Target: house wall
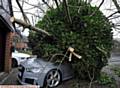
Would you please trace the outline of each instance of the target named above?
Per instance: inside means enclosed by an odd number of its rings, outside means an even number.
[[[4,38],[4,43],[3,41],[1,42],[5,44],[0,44],[4,46],[4,49],[2,53],[4,53],[4,55],[0,57],[2,57],[2,59],[1,63],[0,63],[3,68],[0,72],[2,71],[9,72],[11,69],[12,60],[11,57],[12,54],[11,53],[12,39],[12,32],[14,32],[14,28],[11,22],[10,21],[10,17],[13,16],[12,11],[12,9],[11,0],[0,0],[0,7],[1,5],[0,14],[0,33],[3,33],[4,31],[5,35],[3,38]]]
[[[27,48],[27,46],[28,48],[27,43],[21,42],[15,44],[17,45],[15,46],[17,50],[18,49],[22,50]]]
[[[6,34],[6,32],[1,32],[0,30],[0,71],[1,73],[4,69],[4,64],[5,52],[5,42],[6,38],[5,40]]]
[[[12,59],[11,56],[12,54],[11,49],[12,45],[13,33],[11,32],[7,32],[6,39],[5,52],[5,57],[4,70],[6,72],[10,72],[12,63]]]
[[[24,50],[28,48],[28,44],[27,46],[28,40],[26,36],[20,36],[20,34],[19,34],[15,32],[14,31],[13,38],[13,46],[19,51],[20,50]]]

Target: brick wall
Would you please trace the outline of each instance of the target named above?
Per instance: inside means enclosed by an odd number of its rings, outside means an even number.
[[[17,43],[16,44],[16,48],[19,49],[24,49],[22,48],[26,49],[27,47],[27,43],[21,42]]]
[[[6,36],[6,40],[5,51],[5,58],[4,71],[6,72],[10,72],[11,68],[12,60],[11,55],[13,54],[11,52],[12,40],[13,33],[11,32],[7,32]]]

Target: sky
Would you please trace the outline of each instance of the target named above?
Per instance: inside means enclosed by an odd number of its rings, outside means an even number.
[[[100,9],[106,17],[107,17],[114,12],[117,11],[116,7],[115,7],[113,2],[111,1],[113,0],[105,0],[105,1],[101,7]],[[120,33],[114,29],[113,30],[113,38],[120,38]],[[98,6],[101,2],[103,0],[93,0],[92,3],[93,6],[96,6],[94,5]],[[120,23],[120,18],[115,19],[111,20],[113,23]],[[119,13],[118,15],[120,15]],[[110,10],[111,9],[113,10]]]
[[[41,13],[41,11],[37,9],[34,8],[34,10],[33,7],[27,4],[25,4],[24,3],[23,8],[27,10],[24,11],[28,13],[27,15],[30,20],[31,24],[34,25],[35,25],[35,24],[39,19],[39,17],[35,17],[30,14],[33,14],[38,15],[42,18],[43,17],[43,13]],[[112,1],[113,0],[105,0],[105,2],[103,4],[100,9],[106,17],[108,16],[112,13],[116,11],[116,9]],[[11,0],[13,1],[14,11],[15,11],[14,14],[16,18],[21,19],[22,19],[22,16],[20,12],[18,12],[19,10],[18,6],[17,8],[16,0]],[[42,4],[42,0],[34,0],[34,3],[33,0],[25,0],[25,1],[35,5],[39,4],[38,3]],[[102,0],[92,0],[91,5],[94,6],[99,6],[99,4],[100,4]],[[119,33],[115,30],[113,30],[113,37],[116,38],[120,38],[120,33]],[[24,33],[23,31],[22,33],[23,35],[28,36],[29,34],[29,29],[25,29]],[[120,22],[120,18],[118,18],[110,21],[114,22],[112,23],[119,23]],[[45,12],[46,10],[46,6],[44,5],[38,5],[43,8],[44,8]],[[32,19],[35,21],[34,23],[32,20]],[[33,9],[30,9],[28,8],[32,8]],[[50,0],[48,1],[52,2]],[[111,9],[113,10],[110,10]]]
[[[28,12],[27,16],[30,21],[32,25],[35,25],[35,21],[33,24],[32,19],[33,18],[31,14],[35,14],[35,12],[37,16],[38,14],[37,13],[37,9],[28,9],[33,7],[29,6],[31,5],[24,4],[23,7],[23,9],[26,9],[25,12]],[[20,19],[24,20],[21,18],[23,18],[18,6],[16,2],[16,0],[12,0],[14,13],[15,18]],[[25,29],[22,33],[23,35],[28,36],[29,34],[29,29]],[[36,5],[37,4],[38,4],[37,0],[32,1],[34,0],[25,0],[28,1],[31,3]],[[33,19],[37,21],[38,19],[39,18],[35,18]],[[42,0],[38,0],[40,1]],[[21,29],[23,28],[19,28]],[[42,15],[42,14],[41,13],[41,15]],[[21,30],[21,31],[22,31],[23,30]]]

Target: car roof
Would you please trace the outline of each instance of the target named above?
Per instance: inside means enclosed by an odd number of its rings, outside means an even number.
[[[21,57],[30,57],[30,55],[25,53],[14,52],[13,51],[12,56]]]

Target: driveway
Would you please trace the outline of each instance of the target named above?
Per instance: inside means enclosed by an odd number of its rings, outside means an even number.
[[[18,68],[14,68],[10,73],[8,76],[3,79],[1,84],[4,85],[20,85],[18,81],[17,80]],[[67,88],[69,88],[65,86],[67,85],[68,86],[72,86],[73,80],[68,80],[63,82],[61,82],[63,83],[56,88]]]
[[[18,84],[17,79],[18,70],[19,69],[16,68],[12,69],[12,70],[9,74],[9,75],[4,78],[1,83],[1,84],[6,85],[17,85]]]

